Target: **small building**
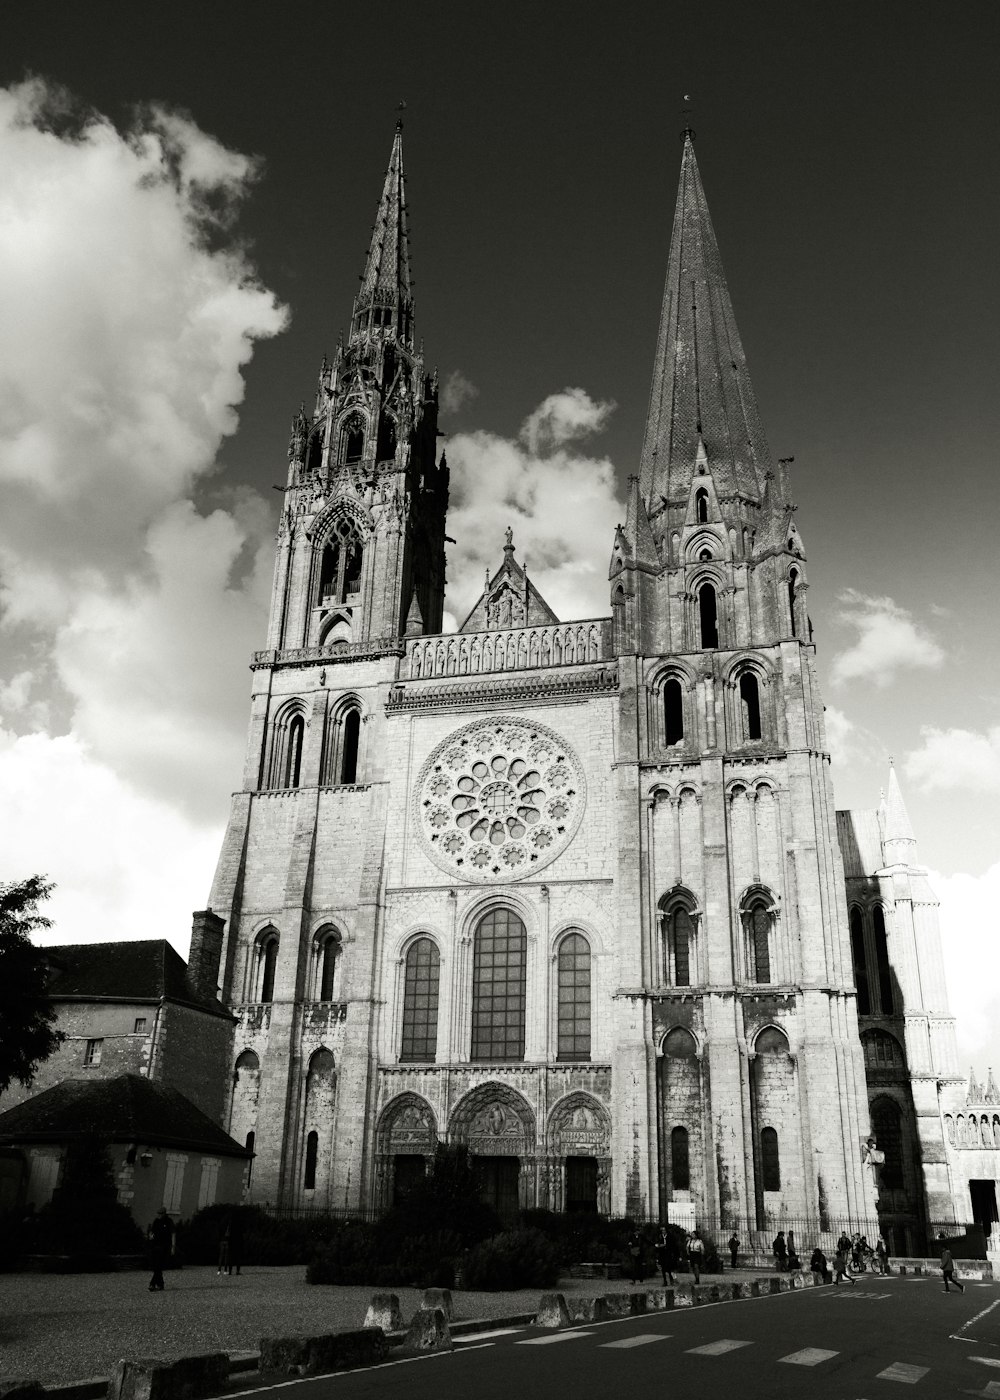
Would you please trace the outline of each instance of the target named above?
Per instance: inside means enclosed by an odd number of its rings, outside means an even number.
[[[204,1112],[173,1087],[131,1072],[111,1078],[67,1079],[0,1114],[0,1161],[13,1204],[42,1209],[58,1186],[67,1150],[74,1141],[97,1136],[106,1144],[120,1202],[128,1207],[140,1228],[145,1230],[162,1205],[175,1221],[190,1217],[197,1209],[219,1202],[240,1203],[248,1180],[252,1152],[236,1143]]]

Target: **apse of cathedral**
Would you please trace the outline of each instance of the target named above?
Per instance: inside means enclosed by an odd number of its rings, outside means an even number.
[[[911,1252],[932,1223],[970,1219],[971,1164],[964,1178],[957,1117],[967,1111],[947,999],[935,907],[894,773],[880,810],[836,813],[807,602],[808,570],[786,463],[773,461],[755,399],[689,132],[685,133],[645,436],[623,523],[609,522],[609,614],[561,622],[530,579],[510,529],[485,567],[482,593],[456,633],[442,634],[449,473],[438,430],[438,386],[416,339],[400,129],[396,133],[348,337],[322,365],[313,406],[293,419],[266,648],[254,654],[247,756],[206,913],[196,915],[191,964],[216,966],[222,997],[238,1019],[228,1130],[255,1151],[251,1198],[293,1208],[376,1209],[402,1197],[444,1142],[468,1146],[484,1196],[505,1216],[521,1208],[577,1209],[754,1231],[791,1221],[806,1229],[883,1228],[895,1252]]]

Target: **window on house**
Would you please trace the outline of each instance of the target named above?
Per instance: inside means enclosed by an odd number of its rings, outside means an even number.
[[[892,973],[889,961],[884,913],[881,905],[876,905],[872,912],[873,918],[876,965],[881,1005],[881,1015],[890,1016],[894,1014],[894,1001],[892,981]]]
[[[717,601],[715,589],[710,583],[703,583],[698,592],[700,632],[700,644],[702,648],[716,648],[719,644],[717,607]]]
[[[88,1039],[86,1043],[83,1063],[85,1067],[99,1067],[101,1063],[103,1046],[103,1038],[97,1038],[95,1039]]]
[[[147,1026],[147,1019],[144,1017],[136,1017],[134,1024],[134,1033],[145,1033]]]
[[[770,938],[771,919],[763,903],[754,904],[750,914],[751,949],[754,979],[757,983],[769,983],[771,979],[770,956],[769,942]]]
[[[440,957],[438,949],[432,938],[420,937],[411,944],[406,955],[404,978],[404,999],[400,1061],[433,1063],[436,1058],[437,1027],[439,1003]]]
[[[273,1001],[274,984],[279,946],[279,939],[275,936],[270,936],[261,944],[259,953],[260,967],[260,991],[259,1000],[263,1003],[269,1003]]]
[[[164,1188],[163,1205],[169,1214],[175,1215],[181,1211],[184,1178],[187,1161],[187,1156],[182,1154],[167,1154]]]
[[[681,742],[684,737],[683,706],[683,691],[680,681],[674,677],[667,680],[664,686],[664,702],[665,742],[668,746]]]
[[[478,925],[475,936],[474,952],[471,1059],[483,1061],[523,1060],[525,1041],[526,973],[526,932],[523,922],[510,910],[502,908],[489,912]]]
[[[199,1188],[198,1209],[215,1204],[218,1179],[221,1163],[219,1158],[203,1158],[201,1164],[201,1174]]]
[[[779,1148],[777,1132],[774,1128],[766,1127],[762,1131],[760,1137],[761,1168],[762,1176],[762,1189],[767,1192],[776,1192],[781,1190]]]
[[[708,519],[708,505],[709,501],[707,489],[700,488],[696,493],[696,519],[698,523],[707,523]]]
[[[318,1154],[318,1133],[310,1130],[306,1140],[306,1148],[304,1178],[304,1189],[314,1191],[316,1183],[317,1160]]]
[[[341,761],[340,784],[353,784],[357,781],[360,728],[360,712],[352,707],[343,717],[341,724]]]
[[[673,1189],[678,1190],[690,1190],[689,1134],[687,1129],[678,1125],[671,1130],[671,1174]]]
[[[757,677],[753,673],[747,672],[740,677],[739,688],[743,735],[746,741],[760,740],[762,736],[759,688]]]
[[[850,909],[849,919],[854,977],[857,990],[857,1007],[859,1016],[867,1016],[871,1014],[871,1001],[864,938],[863,917],[860,909],[855,906]]]
[[[558,1013],[557,1058],[561,1060],[589,1060],[591,1052],[591,956],[589,943],[580,932],[571,932],[562,939],[558,953]]]

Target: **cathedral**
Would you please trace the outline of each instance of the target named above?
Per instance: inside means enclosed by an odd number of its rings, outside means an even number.
[[[455,633],[442,634],[449,471],[438,441],[438,386],[415,337],[401,131],[397,128],[348,337],[321,367],[313,410],[293,420],[266,646],[253,657],[248,748],[207,910],[195,915],[190,968],[237,1017],[225,1128],[254,1154],[251,1199],[293,1209],[377,1210],[403,1195],[443,1142],[468,1146],[485,1196],[506,1217],[520,1208],[579,1209],[742,1231],[883,1229],[893,1253],[920,1253],[932,1227],[996,1217],[994,1143],[1000,1148],[1000,1097],[991,1079],[970,1110],[948,1007],[936,909],[894,772],[878,810],[836,812],[807,602],[808,571],[785,462],[773,462],[758,411],[689,131],[685,135],[643,447],[622,525],[609,521],[609,614],[561,622],[528,576],[510,529],[485,567],[483,592]]]

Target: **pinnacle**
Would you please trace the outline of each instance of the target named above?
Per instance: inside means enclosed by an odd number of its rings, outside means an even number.
[[[357,304],[359,308],[369,308],[372,304],[410,311],[412,284],[410,274],[407,220],[402,163],[402,127],[397,124],[389,162],[374,222]]]

